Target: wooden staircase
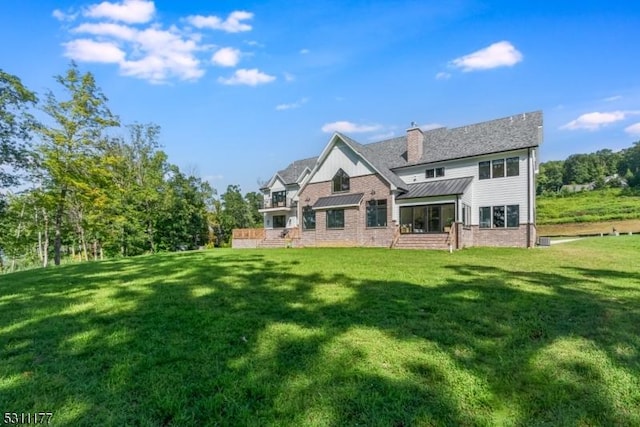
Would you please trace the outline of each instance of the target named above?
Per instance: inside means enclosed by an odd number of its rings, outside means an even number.
[[[397,241],[393,247],[400,249],[426,249],[449,250],[449,233],[430,233],[428,234],[401,234]]]

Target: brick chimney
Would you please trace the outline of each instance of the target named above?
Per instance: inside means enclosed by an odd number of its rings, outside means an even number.
[[[414,163],[418,162],[422,159],[423,153],[423,146],[424,136],[422,130],[414,123],[412,123],[410,128],[407,131],[407,159],[408,163]]]

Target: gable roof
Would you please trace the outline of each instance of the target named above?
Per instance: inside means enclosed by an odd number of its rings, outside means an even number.
[[[272,185],[276,178],[279,178],[286,185],[295,184],[307,168],[310,172],[314,167],[318,157],[318,156],[295,161],[291,163],[284,169],[278,171],[261,189],[267,189]]]
[[[334,134],[323,151],[323,155],[327,154],[327,149],[333,145],[338,137],[388,182],[397,188],[406,191],[410,187],[393,171],[399,168],[476,156],[539,146],[542,141],[542,133],[543,115],[541,111],[535,111],[450,129],[443,127],[423,132],[423,156],[419,161],[411,163],[407,162],[407,135],[367,144],[362,144],[341,133]],[[296,161],[276,174],[287,183],[295,183],[306,166],[312,171],[317,168],[321,156]]]

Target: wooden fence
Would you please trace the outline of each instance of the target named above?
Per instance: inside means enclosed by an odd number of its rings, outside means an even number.
[[[252,228],[250,229],[232,229],[232,235],[233,239],[246,239],[261,240],[265,239],[265,228]]]

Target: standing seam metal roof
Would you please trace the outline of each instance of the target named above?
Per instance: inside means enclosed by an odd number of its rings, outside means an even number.
[[[359,205],[365,193],[356,193],[352,194],[343,194],[334,196],[320,197],[312,207],[314,209],[326,209],[334,207],[342,207],[355,206]]]
[[[439,196],[450,195],[456,195],[463,194],[465,190],[473,180],[473,177],[463,177],[465,178],[460,178],[432,181],[409,185],[408,192],[397,197],[397,199],[404,199]]]

